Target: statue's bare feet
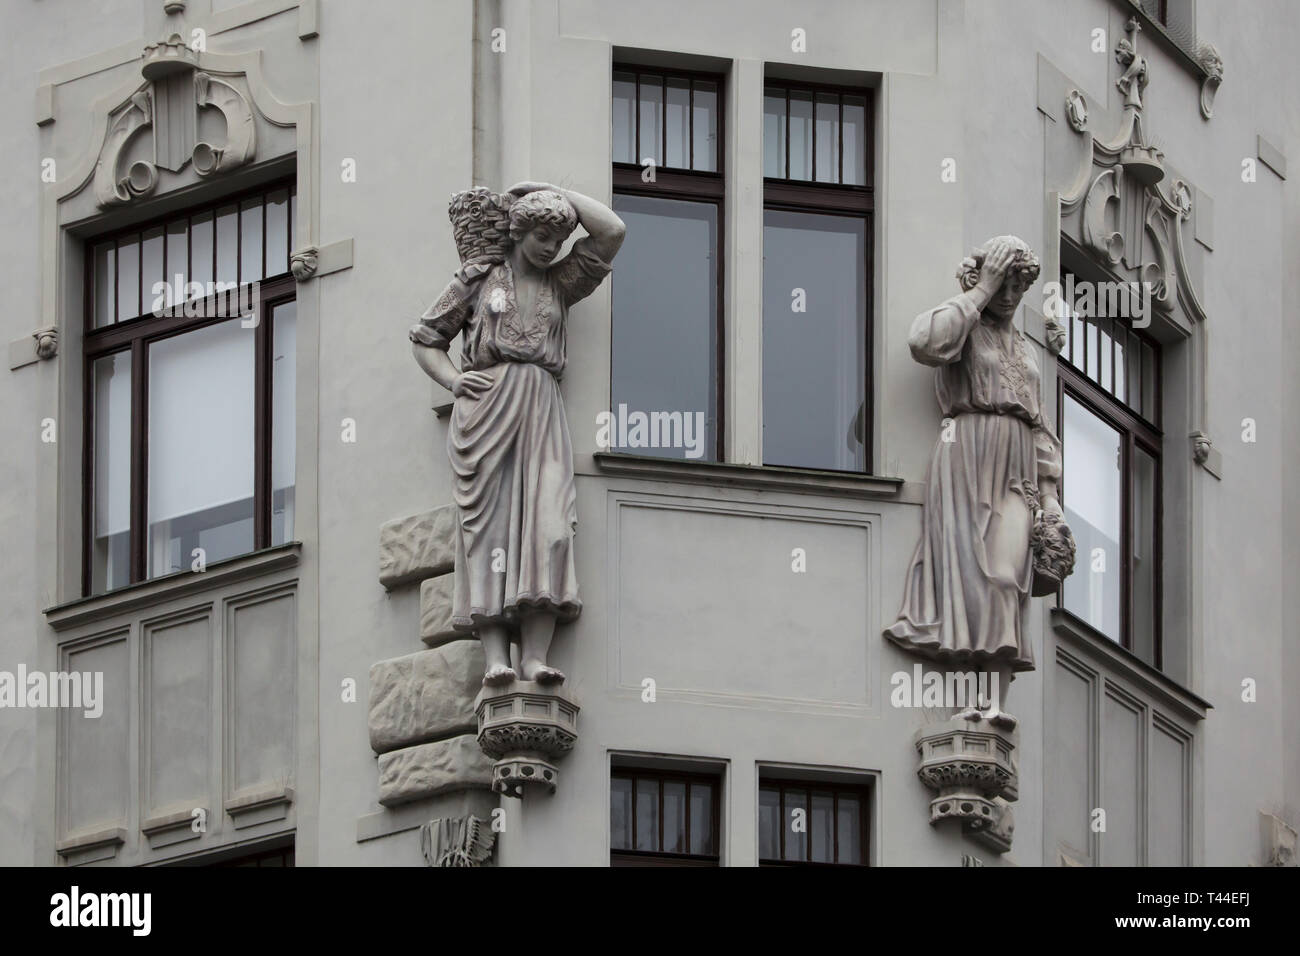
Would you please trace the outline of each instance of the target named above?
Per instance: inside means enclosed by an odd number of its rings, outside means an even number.
[[[511,683],[517,679],[517,674],[510,666],[497,664],[488,668],[482,680],[483,686],[499,686]]]
[[[1018,719],[1012,715],[997,708],[994,708],[984,715],[985,719],[989,720],[993,725],[1008,730],[1014,730],[1018,724]]]
[[[566,679],[564,674],[557,669],[549,666],[539,660],[529,659],[522,662],[521,669],[524,680],[533,681],[543,684],[561,684]]]
[[[969,707],[954,714],[952,719],[962,719],[972,721],[981,720],[984,716],[978,708],[973,707]]]

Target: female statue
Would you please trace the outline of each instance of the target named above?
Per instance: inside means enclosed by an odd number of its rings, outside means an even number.
[[[574,620],[581,609],[572,548],[577,516],[570,437],[558,383],[566,363],[566,321],[569,306],[591,294],[607,274],[624,237],[624,223],[605,205],[584,195],[545,184],[524,182],[501,197],[481,188],[454,195],[450,212],[464,263],[435,303],[410,330],[414,356],[426,373],[455,396],[447,441],[458,513],[453,627],[478,633],[486,655],[485,685],[502,685],[517,679],[557,684],[566,678],[546,662],[556,623]],[[587,232],[561,261],[552,261],[579,222]],[[461,369],[456,369],[447,352],[457,332],[463,337]],[[516,636],[520,644],[520,675],[510,665],[510,640]]]
[[[1003,710],[1006,690],[1017,671],[1034,669],[1034,661],[1024,621],[1030,595],[1050,593],[1073,568],[1074,545],[1056,493],[1061,470],[1060,444],[1041,411],[1039,368],[1012,320],[1022,297],[1039,275],[1039,262],[1029,246],[1013,235],[992,238],[963,261],[958,277],[963,292],[915,318],[908,339],[914,360],[936,368],[936,392],[947,426],[936,444],[929,464],[920,538],[906,576],[903,603],[897,620],[884,635],[903,647],[954,668],[992,671],[997,690],[984,713],[971,707],[957,716],[1014,726],[1016,720]]]

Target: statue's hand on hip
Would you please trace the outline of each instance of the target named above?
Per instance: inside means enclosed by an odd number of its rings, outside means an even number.
[[[459,374],[452,383],[452,393],[456,398],[465,397],[476,399],[484,391],[491,387],[494,380],[492,376],[482,371],[473,370]]]

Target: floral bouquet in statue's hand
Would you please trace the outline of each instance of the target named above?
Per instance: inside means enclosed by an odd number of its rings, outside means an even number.
[[[1053,593],[1074,569],[1076,554],[1076,544],[1071,531],[1058,508],[1044,508],[1037,512],[1030,536],[1034,562],[1034,577],[1032,592],[1035,597]]]
[[[1066,577],[1073,572],[1076,555],[1076,544],[1071,531],[1056,500],[1049,496],[1047,503],[1040,502],[1037,488],[1030,488],[1028,496],[1035,519],[1030,534],[1033,563],[1033,577],[1031,592],[1033,596],[1042,596],[1054,593]]]
[[[509,194],[498,194],[484,187],[476,187],[452,194],[448,211],[458,252],[463,266],[496,264],[504,261],[511,245],[509,232],[510,220],[510,207],[515,197]]]

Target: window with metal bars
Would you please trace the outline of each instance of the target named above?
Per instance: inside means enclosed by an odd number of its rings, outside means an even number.
[[[870,98],[863,89],[811,85],[768,79],[764,99],[763,378],[763,458],[764,464],[849,472],[870,472],[872,442],[870,306],[873,190],[871,185]]]
[[[88,241],[84,338],[83,593],[95,594],[178,571],[199,570],[214,562],[293,540],[296,283],[288,272],[296,201],[293,183],[279,183]]]
[[[616,768],[611,773],[611,866],[654,866],[659,865],[718,866],[720,858],[719,818],[720,776],[711,774],[664,772],[644,769]]]
[[[1159,343],[1118,314],[1097,315],[1098,308],[1078,308],[1080,303],[1116,302],[1115,283],[1097,282],[1090,288],[1075,274],[1063,268],[1060,278],[1067,340],[1058,358],[1058,427],[1062,445],[1063,473],[1060,485],[1061,502],[1077,545],[1076,570],[1061,586],[1061,607],[1153,666],[1162,667],[1160,626],[1162,517],[1161,468],[1161,353]]]
[[[611,409],[645,414],[680,413],[682,422],[702,422],[702,434],[675,447],[618,447],[616,451],[661,457],[723,460],[723,214],[724,206],[722,93],[724,78],[717,74],[616,65],[613,72],[612,108],[613,208],[627,224],[627,235],[612,282]]]
[[[759,793],[759,863],[772,866],[868,865],[869,811],[869,787],[803,780],[774,779],[762,777]]]

